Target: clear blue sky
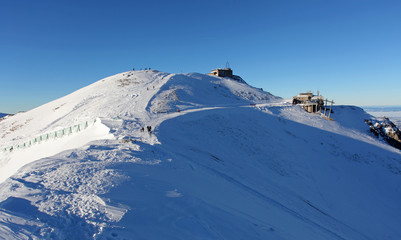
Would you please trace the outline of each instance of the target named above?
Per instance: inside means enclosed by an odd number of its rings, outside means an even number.
[[[163,1],[159,0],[147,1],[94,1],[14,0],[0,2],[0,112],[13,113],[22,110],[27,110],[58,98],[107,76],[137,68],[147,67],[173,73],[186,72],[198,72],[205,73],[216,67],[224,67],[227,60],[236,74],[255,87],[261,87],[275,95],[288,98],[302,91],[319,90],[325,96],[339,104],[366,105],[401,105],[401,0],[322,0],[208,1]]]

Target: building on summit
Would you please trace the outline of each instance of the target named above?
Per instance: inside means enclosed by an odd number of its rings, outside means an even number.
[[[219,77],[225,77],[232,78],[233,76],[233,72],[231,68],[220,69],[219,67],[219,69],[215,69],[211,71],[208,75],[211,75]]]
[[[215,69],[211,71],[208,75],[225,78],[230,78],[239,82],[241,82],[245,83],[245,82],[240,76],[234,75],[232,69],[228,67],[227,67],[223,69],[221,68]]]

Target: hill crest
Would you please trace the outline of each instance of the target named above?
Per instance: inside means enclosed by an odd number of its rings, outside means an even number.
[[[294,106],[279,98],[243,83],[199,74],[171,74],[154,71],[124,72],[104,79],[64,97],[25,113],[18,114],[0,123],[2,129],[16,129],[4,138],[11,142],[17,142],[38,133],[67,127],[96,117],[98,121],[84,130],[1,155],[0,172],[10,163],[22,163],[23,167],[0,185],[0,237],[52,239],[56,238],[95,239],[127,239],[135,237],[149,239],[368,239],[400,238],[401,234],[398,224],[401,216],[399,183],[401,175],[401,152],[371,137],[364,119],[369,116],[360,108],[349,106],[334,107],[334,122],[325,120],[318,115],[308,113],[298,106]],[[44,152],[39,161],[24,165],[36,152]],[[148,126],[152,126],[152,132],[141,131]]]

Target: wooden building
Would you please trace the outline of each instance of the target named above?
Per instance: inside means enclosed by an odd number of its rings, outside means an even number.
[[[293,104],[306,103],[304,102],[311,101],[312,97],[313,97],[313,93],[309,92],[305,93],[301,93],[296,96],[293,97]]]
[[[293,97],[293,104],[300,104],[303,108],[305,110],[308,112],[313,113],[320,111],[324,106],[324,97],[319,95],[315,95],[311,92],[306,92],[308,93],[301,93],[296,96]]]

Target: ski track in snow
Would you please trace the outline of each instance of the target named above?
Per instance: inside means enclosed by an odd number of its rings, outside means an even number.
[[[263,91],[235,81],[197,74],[169,74],[156,71],[130,71],[104,79],[64,97],[27,112],[5,118],[0,124],[2,130],[1,147],[17,144],[27,139],[92,118],[101,118],[98,127],[27,149],[0,155],[0,170],[3,182],[0,186],[0,238],[29,239],[70,239],[74,238],[113,239],[189,239],[267,239],[396,239],[401,237],[401,232],[396,226],[401,210],[396,204],[401,198],[399,182],[401,174],[401,152],[379,141],[368,134],[368,126],[361,122],[369,115],[357,107],[337,106],[334,110],[334,122],[328,121],[315,114],[311,114]],[[350,196],[355,190],[363,197],[369,196],[362,181],[368,181],[374,195],[359,206],[353,203],[363,199]],[[335,187],[336,178],[341,183],[353,179],[354,175],[344,170],[348,168],[355,170],[358,178],[342,190]],[[375,224],[366,209],[377,207],[371,214],[382,218],[383,223]],[[146,132],[146,126],[152,126],[152,134]],[[158,229],[150,232],[146,224]],[[373,181],[365,176],[373,173]],[[385,205],[374,205],[384,201]]]

